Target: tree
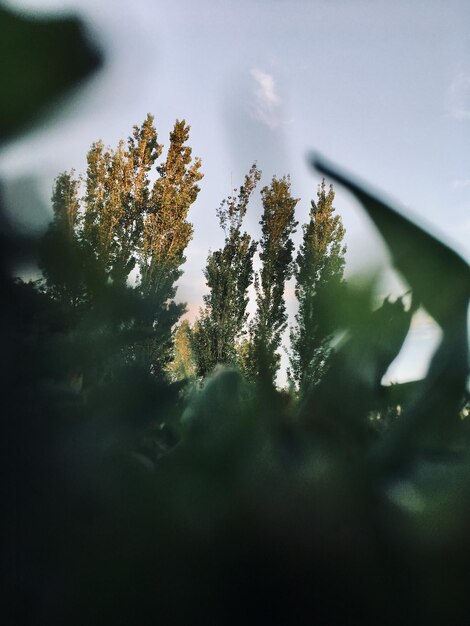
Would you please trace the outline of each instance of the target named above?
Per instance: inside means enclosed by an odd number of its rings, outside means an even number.
[[[193,227],[187,220],[189,208],[195,201],[200,190],[198,183],[202,178],[200,158],[192,159],[192,149],[185,144],[189,137],[190,126],[183,120],[177,121],[170,135],[170,145],[166,161],[157,167],[158,176],[150,194],[148,207],[144,214],[139,263],[141,279],[140,288],[144,296],[153,302],[153,317],[151,321],[151,330],[155,333],[154,337],[143,345],[143,353],[153,369],[160,371],[165,369],[171,357],[172,345],[172,329],[185,310],[185,304],[175,304],[176,283],[182,274],[181,267],[186,260],[184,253],[193,233]]]
[[[45,279],[44,290],[52,296],[89,310],[97,310],[98,303],[109,305],[109,293],[121,297],[122,315],[115,311],[118,329],[133,329],[141,337],[128,352],[128,358],[140,360],[155,372],[163,372],[171,357],[172,330],[184,310],[185,304],[175,304],[176,283],[181,274],[181,265],[185,262],[184,251],[192,236],[192,226],[187,220],[188,211],[199,193],[198,181],[202,178],[200,159],[193,159],[191,149],[186,145],[190,128],[184,120],[176,122],[170,137],[170,145],[165,161],[155,167],[164,147],[158,142],[152,116],[148,115],[141,126],[135,126],[126,144],[121,140],[115,150],[105,148],[101,141],[95,142],[88,153],[84,197],[79,198],[79,183],[72,174],[62,173],[56,180],[53,196],[54,220],[45,238],[42,257],[42,266]],[[127,312],[128,319],[125,325],[122,317]],[[138,316],[135,307],[140,299]]]
[[[178,326],[174,334],[174,339],[173,358],[168,368],[171,378],[175,380],[184,380],[194,378],[196,374],[196,366],[192,346],[192,330],[188,320],[183,320]]]
[[[308,386],[317,384],[324,374],[328,362],[329,346],[332,330],[329,320],[328,310],[332,294],[337,292],[343,280],[346,247],[342,244],[345,232],[340,215],[335,215],[335,209],[333,205],[335,195],[332,184],[327,191],[324,178],[317,190],[317,202],[311,200],[310,218],[308,223],[303,226],[303,240],[296,259],[295,270],[296,283],[295,292],[299,305],[295,327],[291,329],[290,336],[291,341],[290,370],[289,375],[302,394]]]
[[[287,324],[287,316],[284,299],[285,284],[293,274],[293,254],[294,246],[292,237],[297,225],[294,212],[299,199],[292,198],[290,178],[285,176],[279,179],[273,177],[270,186],[265,186],[262,190],[263,213],[261,221],[262,233],[260,259],[263,267],[255,279],[257,310],[250,330],[251,340],[251,356],[249,360],[252,378],[259,378],[272,386],[279,366],[280,357],[277,351],[281,345],[282,336]]]
[[[98,266],[90,252],[81,240],[79,233],[80,218],[79,179],[75,178],[73,172],[63,172],[56,178],[52,198],[53,220],[40,245],[39,256],[39,265],[44,278],[42,289],[70,315],[74,315],[83,309],[90,300],[90,290],[96,285],[92,278],[92,269],[99,273]],[[100,279],[104,282],[103,274]]]
[[[176,292],[175,283],[182,274],[181,266],[185,261],[184,252],[193,234],[193,227],[187,220],[189,208],[195,201],[200,190],[198,183],[202,178],[200,158],[192,159],[192,149],[185,145],[189,137],[190,127],[183,121],[177,121],[170,135],[170,145],[166,161],[157,167],[158,177],[151,192],[148,207],[144,214],[143,233],[140,252],[141,287],[144,293],[154,296],[162,303],[173,298]]]
[[[142,243],[145,217],[150,210],[150,184],[149,175],[163,148],[158,142],[152,116],[148,115],[141,127],[135,126],[126,147],[124,141],[119,142],[116,150],[106,149],[101,141],[94,142],[87,156],[86,191],[84,199],[84,210],[82,236],[92,247],[109,277],[115,282],[125,283],[130,273],[137,264]]]
[[[194,330],[194,342],[199,376],[205,376],[218,364],[235,364],[237,360],[236,342],[242,334],[247,319],[248,289],[253,279],[253,258],[257,245],[247,233],[242,231],[242,224],[247,211],[249,200],[262,174],[253,164],[237,194],[235,189],[233,195],[222,201],[217,213],[220,225],[224,232],[225,240],[223,248],[209,254],[204,274],[209,291],[204,297],[205,308],[202,312]]]

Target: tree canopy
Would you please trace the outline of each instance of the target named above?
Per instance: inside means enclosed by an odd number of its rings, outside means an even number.
[[[158,141],[153,117],[149,114],[141,126],[135,126],[127,142],[120,141],[115,149],[106,148],[101,140],[92,145],[87,156],[88,167],[84,179],[84,194],[80,197],[80,180],[74,177],[74,173],[62,173],[56,179],[53,196],[54,219],[43,241],[40,264],[44,277],[44,291],[73,309],[96,311],[105,294],[112,290],[132,295],[134,302],[140,301],[138,317],[135,309],[129,312],[126,327],[135,331],[136,338],[127,357],[140,359],[156,372],[163,372],[171,357],[172,345],[172,329],[185,309],[185,305],[175,303],[176,283],[182,272],[181,267],[185,261],[184,252],[192,236],[192,226],[187,220],[189,208],[196,201],[202,176],[200,159],[192,157],[192,150],[187,144],[190,128],[184,120],[176,122],[172,131],[166,158],[158,164],[164,148]]]
[[[253,164],[245,178],[244,182],[240,189],[223,201],[217,211],[219,222],[225,236],[224,247],[209,254],[204,274],[209,291],[204,297],[205,308],[202,310],[194,330],[194,343],[198,366],[199,375],[204,376],[211,372],[217,364],[235,364],[237,360],[237,341],[243,332],[247,318],[248,290],[253,278],[253,259],[257,244],[246,231],[242,231],[243,221],[246,215],[249,201],[261,176],[260,170]]]
[[[317,201],[311,200],[310,218],[308,223],[303,226],[303,238],[295,263],[295,275],[296,281],[295,292],[299,305],[298,312],[295,317],[296,326],[291,329],[290,376],[297,387],[303,392],[307,386],[317,384],[325,372],[329,351],[329,340],[333,331],[329,305],[339,296],[338,292],[343,280],[346,248],[343,243],[345,232],[340,215],[335,214],[333,203],[336,195],[331,184],[328,189],[324,178],[317,189]]]
[[[292,197],[290,178],[285,176],[280,178],[273,177],[270,185],[263,188],[261,193],[263,205],[263,211],[260,223],[262,230],[260,258],[262,266],[255,279],[256,301],[257,306],[255,316],[250,328],[251,356],[249,360],[250,376],[254,379],[263,379],[270,384],[274,384],[276,373],[279,367],[280,357],[278,350],[281,344],[282,336],[287,324],[287,316],[284,298],[284,292],[286,283],[292,275],[294,245],[292,237],[297,225],[295,218],[295,208],[299,200]]]

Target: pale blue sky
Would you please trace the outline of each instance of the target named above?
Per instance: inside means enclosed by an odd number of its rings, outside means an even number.
[[[208,250],[222,243],[214,209],[239,181],[255,159],[263,172],[263,185],[275,174],[291,173],[293,192],[302,199],[298,206],[298,221],[305,221],[320,178],[306,166],[306,154],[314,148],[380,189],[441,233],[469,259],[470,209],[470,6],[469,0],[269,0],[134,0],[128,3],[117,0],[10,0],[10,5],[78,11],[109,54],[103,72],[62,105],[60,118],[0,154],[0,171],[10,182],[11,197],[26,186],[20,175],[38,183],[47,202],[54,176],[63,169],[84,170],[86,149],[98,136],[112,146],[149,112],[154,113],[160,140],[165,141],[176,118],[184,118],[192,125],[191,146],[203,162],[202,191],[189,216],[196,229],[179,292],[194,314],[201,303],[204,286],[202,271]],[[337,188],[337,206],[348,232],[348,264],[352,272],[373,258],[384,261],[378,238],[349,196]],[[436,334],[422,315],[417,321],[405,356],[390,374],[393,380],[422,375]],[[256,232],[261,207],[257,199],[249,216],[249,228]],[[47,221],[47,210],[32,215],[24,204],[21,220]]]

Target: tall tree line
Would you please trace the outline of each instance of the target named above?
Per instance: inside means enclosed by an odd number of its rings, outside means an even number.
[[[216,212],[225,239],[222,247],[209,253],[204,273],[208,289],[200,314],[192,328],[187,324],[176,326],[186,306],[175,301],[176,287],[185,259],[185,250],[194,232],[187,215],[199,192],[201,160],[193,157],[188,142],[190,128],[184,120],[175,122],[165,159],[161,160],[164,145],[160,144],[151,114],[135,128],[126,142],[120,141],[115,149],[106,148],[101,140],[92,144],[87,156],[87,169],[83,180],[70,171],[57,176],[52,197],[54,219],[43,240],[40,263],[43,272],[42,291],[60,306],[76,332],[91,324],[86,316],[98,317],[111,291],[120,298],[119,311],[114,313],[115,325],[105,331],[121,338],[121,353],[130,361],[142,363],[149,371],[175,378],[204,378],[219,364],[239,367],[247,379],[274,387],[280,364],[280,352],[288,320],[284,294],[287,282],[294,276],[299,309],[290,332],[289,378],[299,393],[320,380],[327,368],[331,333],[325,304],[331,292],[342,284],[344,268],[344,227],[334,208],[334,190],[321,181],[316,202],[312,200],[308,224],[303,225],[303,240],[295,258],[293,236],[297,227],[295,212],[299,199],[292,196],[290,177],[273,178],[261,190],[261,239],[257,241],[243,228],[246,215],[262,173],[253,163],[240,187],[222,201]],[[252,320],[248,320],[249,288],[254,287],[256,307]],[[254,258],[259,249],[259,271],[254,272]]]
[[[290,329],[289,380],[302,395],[310,385],[317,385],[327,369],[332,330],[325,313],[331,294],[342,285],[346,250],[343,241],[345,232],[340,216],[335,214],[333,186],[327,190],[325,179],[319,185],[316,202],[312,199],[308,223],[303,226],[303,240],[295,259],[293,237],[298,224],[295,219],[295,209],[300,199],[292,197],[290,177],[274,178],[261,191],[263,211],[260,223],[262,231],[261,241],[255,242],[245,233],[241,235],[240,228],[247,209],[248,202],[261,174],[253,165],[238,195],[224,201],[218,211],[220,223],[225,233],[225,244],[223,248],[209,255],[204,273],[209,292],[204,298],[205,306],[192,330],[192,343],[198,376],[206,376],[218,364],[237,365],[248,379],[274,387],[280,363],[280,349],[288,321],[284,294],[287,281],[295,275],[295,292],[299,305],[294,326]],[[252,321],[247,320],[248,288],[254,283],[256,298],[256,310]],[[255,273],[253,269],[253,258],[258,245],[260,249],[260,271]]]

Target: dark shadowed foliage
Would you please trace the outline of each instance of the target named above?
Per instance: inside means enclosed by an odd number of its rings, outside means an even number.
[[[2,82],[2,96],[0,100],[0,141],[29,126],[35,118],[46,110],[58,97],[62,96],[101,64],[101,53],[86,40],[81,23],[76,18],[62,19],[27,18],[0,6],[0,74]]]
[[[320,171],[352,191],[376,224],[412,293],[412,308],[408,311],[400,298],[373,310],[370,288],[359,291],[339,286],[322,299],[333,331],[345,333],[326,374],[298,406],[290,395],[248,381],[235,369],[220,367],[199,387],[189,388],[158,376],[126,350],[137,319],[152,307],[152,299],[122,283],[97,279],[98,297],[90,307],[76,308],[75,295],[81,293],[84,263],[71,260],[72,273],[58,271],[65,254],[74,255],[63,233],[38,247],[19,237],[1,220],[0,307],[3,495],[2,617],[5,624],[262,624],[278,625],[345,624],[466,624],[470,609],[468,564],[470,560],[470,444],[468,419],[459,418],[468,373],[466,313],[469,299],[469,267],[454,252],[332,166],[319,163]],[[432,360],[427,377],[418,384],[383,388],[380,380],[403,343],[415,307],[423,306],[442,328],[443,339]],[[15,278],[15,261],[46,254],[49,273],[56,267],[61,297]],[[382,429],[374,426],[374,414],[387,422]]]

